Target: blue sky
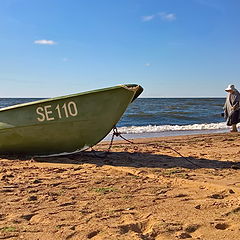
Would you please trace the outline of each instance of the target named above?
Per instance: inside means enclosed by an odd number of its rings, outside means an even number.
[[[228,84],[233,83],[240,89],[240,0],[235,0],[0,0],[0,97],[50,97],[68,94],[126,83],[139,83],[145,88],[143,97],[154,97],[225,96],[224,89]]]

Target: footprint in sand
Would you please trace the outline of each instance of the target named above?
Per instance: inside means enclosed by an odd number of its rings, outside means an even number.
[[[225,230],[230,227],[227,223],[217,223],[217,225],[216,223],[214,227],[219,230]]]
[[[183,239],[192,238],[192,237],[189,233],[185,232],[180,232],[182,233],[177,233],[176,236],[176,238],[181,239]]]
[[[98,235],[100,231],[98,230],[94,231],[93,231],[88,234],[87,233],[87,238],[90,239]]]
[[[36,213],[29,213],[31,214],[26,214],[21,216],[21,218],[26,219],[24,220],[30,221],[32,217],[36,215]]]
[[[238,208],[235,208],[228,212],[222,215],[224,216],[228,216],[234,214],[238,214],[240,211],[240,207],[236,207]]]
[[[6,215],[4,214],[0,214],[0,221],[3,221],[5,219]]]
[[[184,231],[188,233],[192,233],[199,229],[200,225],[196,224],[189,224],[191,225],[187,225],[184,229]]]

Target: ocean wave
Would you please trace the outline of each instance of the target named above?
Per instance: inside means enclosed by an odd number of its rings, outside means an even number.
[[[157,125],[139,126],[119,127],[118,129],[120,133],[127,134],[147,133],[169,132],[170,131],[187,131],[206,130],[210,130],[227,129],[229,128],[224,121],[219,123],[212,123],[185,125]]]
[[[126,114],[125,117],[132,118],[139,118],[137,117],[146,118],[151,118],[155,116],[154,114],[143,113],[137,114],[138,113],[134,114]]]

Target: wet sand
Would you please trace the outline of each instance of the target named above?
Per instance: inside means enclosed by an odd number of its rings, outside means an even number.
[[[104,157],[102,151],[108,147],[107,143],[101,143],[94,147],[97,156],[90,152],[66,156],[46,158],[19,156],[0,156],[0,239],[50,239],[56,239],[129,240],[141,239],[146,240],[196,239],[207,240],[239,240],[240,228],[240,134],[221,133],[217,134],[184,136],[146,139],[134,139],[134,145],[121,141],[115,142],[108,156]],[[182,154],[183,157],[166,146],[170,147]]]

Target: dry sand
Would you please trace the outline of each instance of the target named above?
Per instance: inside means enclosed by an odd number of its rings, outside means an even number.
[[[115,142],[109,155],[104,158],[99,158],[90,153],[48,158],[10,157],[1,156],[0,165],[0,239],[44,239],[53,240],[57,239],[128,240],[142,239],[147,240],[195,239],[208,240],[240,240],[240,134],[212,134],[202,135],[133,140],[136,144],[131,145],[125,142]],[[107,145],[103,143],[95,147],[98,155]],[[160,147],[169,146],[181,153],[186,159],[181,157],[170,149]]]

